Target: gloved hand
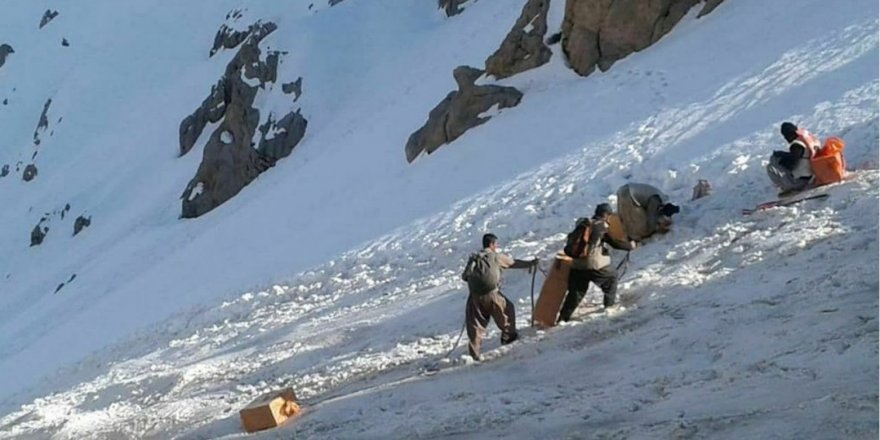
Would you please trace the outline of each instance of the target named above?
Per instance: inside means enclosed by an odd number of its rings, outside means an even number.
[[[633,250],[639,247],[639,243],[633,240],[631,240],[630,243],[630,245]]]

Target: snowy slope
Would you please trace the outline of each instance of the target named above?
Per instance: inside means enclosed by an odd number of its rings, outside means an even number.
[[[349,0],[331,9],[280,16],[253,4],[249,14],[279,21],[271,43],[289,45],[282,75],[304,78],[303,106],[315,123],[300,149],[215,212],[194,221],[179,222],[177,197],[194,170],[195,158],[174,158],[178,121],[205,96],[191,84],[215,80],[225,61],[205,59],[217,21],[191,6],[143,3],[142,20],[105,20],[117,33],[161,19],[198,24],[203,40],[162,34],[175,44],[141,41],[143,47],[175,46],[147,73],[129,64],[127,74],[167,76],[153,84],[169,93],[144,93],[114,77],[105,88],[88,81],[98,68],[78,61],[80,81],[15,77],[19,94],[57,80],[59,93],[75,94],[55,113],[65,118],[39,147],[47,159],[35,182],[0,181],[2,215],[2,271],[15,275],[2,281],[0,438],[234,438],[240,435],[236,411],[263,391],[291,384],[312,407],[298,422],[261,438],[508,437],[877,438],[878,147],[878,5],[862,1],[797,3],[798,22],[816,31],[807,38],[778,25],[777,17],[791,13],[794,2],[731,1],[701,20],[688,19],[657,45],[586,79],[574,76],[556,55],[550,65],[504,81],[526,93],[523,103],[424,160],[405,166],[402,142],[452,85],[450,70],[460,63],[480,64],[509,26],[485,27],[487,20],[511,23],[520,7],[477,1],[456,19],[444,19],[429,7]],[[615,318],[600,315],[488,353],[485,364],[456,366],[432,377],[417,376],[418,367],[446,353],[461,326],[464,291],[457,277],[463,258],[486,229],[501,235],[506,251],[548,259],[572,222],[629,179],[653,183],[683,202],[698,178],[710,178],[713,196],[684,206],[675,231],[638,250],[621,288],[628,310]],[[862,169],[847,182],[827,188],[830,199],[741,217],[738,210],[774,197],[761,163],[780,142],[776,127],[781,120],[793,120],[820,134],[844,137],[849,163]],[[89,209],[97,224],[82,236],[27,249],[26,234],[42,213],[66,202]],[[141,104],[128,115],[109,105],[78,117],[73,103],[107,88],[107,98]],[[529,278],[523,273],[508,272],[504,291],[518,302],[519,326],[527,327]],[[17,63],[36,41],[12,43],[17,52],[0,71],[4,93]],[[20,36],[30,32],[45,5],[22,5]],[[134,36],[113,47],[120,67],[132,62]],[[343,23],[349,31],[310,40],[306,36]],[[72,272],[79,277],[56,296],[50,292]],[[238,2],[216,3],[219,18]],[[76,121],[115,121],[99,129]],[[36,116],[2,123],[35,125]],[[63,25],[62,14],[42,31]],[[329,48],[340,57],[313,55]],[[20,153],[3,148],[3,161]],[[43,96],[31,104],[38,117]],[[185,61],[176,72],[162,66]],[[487,348],[498,347],[494,330]],[[346,172],[327,175],[342,163]]]

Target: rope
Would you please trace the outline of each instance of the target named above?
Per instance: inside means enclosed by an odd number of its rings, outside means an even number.
[[[616,269],[619,272],[617,277],[618,281],[622,279],[626,272],[628,268],[630,260],[630,252],[632,251],[627,251],[626,255],[623,260],[619,263]],[[621,273],[620,271],[621,267],[623,267],[623,271]]]
[[[467,324],[466,318],[462,325],[460,332],[451,350],[446,354],[445,358],[449,358],[457,348],[460,342],[466,327],[466,322]]]

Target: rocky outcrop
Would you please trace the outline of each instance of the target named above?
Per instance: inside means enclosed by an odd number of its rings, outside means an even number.
[[[49,228],[42,225],[43,221],[41,220],[34,228],[31,232],[30,243],[31,247],[40,245],[44,240],[49,230]]]
[[[54,19],[56,17],[60,14],[59,13],[58,11],[49,10],[47,9],[42,17],[39,26],[40,30],[41,29]]]
[[[51,98],[46,101],[36,128],[33,135],[34,144],[39,146],[41,142],[40,137],[40,133],[45,131],[48,127],[49,122],[47,114],[52,102]]]
[[[543,65],[550,60],[552,53],[544,43],[544,37],[547,31],[547,16],[550,0],[528,0],[524,6],[521,15],[503,41],[499,49],[485,61],[486,73],[500,79]]]
[[[0,170],[0,177],[4,177],[8,175],[9,173],[9,166],[8,164],[4,164]]]
[[[411,134],[405,148],[407,161],[411,162],[423,152],[431,153],[444,144],[454,141],[469,129],[487,122],[491,117],[483,114],[494,107],[501,109],[518,105],[523,94],[513,87],[505,87],[494,85],[475,85],[474,82],[483,74],[482,70],[466,66],[458,66],[453,74],[460,90],[451,92],[430,112],[427,123],[421,128]]]
[[[37,176],[38,172],[37,167],[33,164],[28,164],[24,169],[22,177],[25,182],[29,182]]]
[[[302,77],[299,77],[296,81],[288,83],[283,84],[282,89],[283,93],[288,94],[294,94],[294,102],[298,101],[298,100],[302,93]]]
[[[3,66],[6,62],[7,58],[9,54],[15,53],[14,49],[8,44],[3,44],[1,45],[0,46],[0,67],[4,67]]]
[[[225,74],[212,89],[211,93],[194,113],[183,120],[180,129],[180,151],[182,156],[192,149],[208,122],[219,123],[205,145],[203,158],[195,175],[181,195],[182,203],[182,217],[187,218],[197,217],[213,209],[234,196],[261,173],[289,154],[304,136],[307,122],[298,110],[290,112],[276,121],[271,113],[266,120],[260,127],[260,112],[252,106],[258,90],[277,80],[277,69],[280,53],[276,51],[266,53],[265,60],[261,59],[260,41],[277,27],[271,23],[262,24],[258,23],[249,28],[249,34],[241,44],[238,52],[227,66]],[[260,128],[260,140],[256,146],[252,140]]]
[[[70,45],[69,41],[65,38],[62,38],[62,44],[61,42],[62,47],[69,47]]]
[[[460,6],[470,0],[438,0],[438,5],[440,9],[443,9],[448,18],[461,13],[464,9]]]
[[[73,236],[77,235],[85,228],[90,226],[91,222],[91,217],[85,217],[81,215],[76,218],[74,225],[74,229]]]
[[[254,36],[255,39],[260,40],[278,28],[272,21],[264,23],[259,21],[245,29],[247,30],[239,31],[233,29],[224,24],[220,28],[215,35],[213,46],[209,53],[209,57],[212,56],[221,49],[233,49],[237,47],[249,37]]]
[[[609,69],[616,61],[653,44],[670,31],[691,8],[705,0],[566,0],[565,13],[562,29],[562,47],[570,65],[578,74],[585,76],[593,72],[597,67],[603,71]],[[719,5],[722,0],[708,0],[700,14],[704,15]]]

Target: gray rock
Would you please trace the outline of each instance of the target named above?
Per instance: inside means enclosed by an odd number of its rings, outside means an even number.
[[[91,217],[85,217],[81,215],[75,219],[73,236],[75,236],[81,232],[85,228],[90,226],[91,222]]]
[[[703,0],[567,0],[562,29],[562,46],[571,67],[579,74],[585,76],[593,72],[597,67],[604,71],[608,69],[618,60],[650,46],[671,30],[691,8]],[[707,4],[702,11],[708,13],[714,6]]]
[[[28,164],[25,168],[23,172],[23,179],[25,182],[29,182],[37,176],[38,172],[37,167],[33,164]]]
[[[340,3],[345,0],[329,0],[329,6],[334,6]]]
[[[257,150],[262,155],[271,159],[273,163],[278,160],[287,157],[304,136],[307,126],[307,122],[298,109],[296,112],[291,112],[286,115],[279,121],[275,122],[270,115],[266,122],[259,129],[261,133],[261,138]],[[267,139],[271,131],[272,135],[271,138]]]
[[[249,37],[254,36],[260,41],[267,35],[274,31],[277,27],[274,23],[270,22],[263,23],[258,21],[243,31],[237,31],[223,24],[217,32],[215,36],[212,48],[209,52],[209,57],[213,55],[223,48],[228,49],[233,49],[237,47]]]
[[[469,0],[438,0],[438,7],[444,10],[448,18],[460,13],[464,11],[460,6]]]
[[[1,45],[0,46],[0,68],[1,66],[2,68],[6,61],[9,54],[15,53],[14,49],[8,44],[3,44]]]
[[[300,77],[294,82],[286,83],[282,85],[282,89],[283,93],[288,94],[294,93],[294,102],[298,101],[298,100],[302,93],[302,77]]]
[[[514,88],[491,85],[476,86],[473,82],[483,74],[481,70],[466,66],[459,66],[454,70],[453,75],[459,87],[458,91],[450,92],[429,114],[428,120],[425,125],[411,134],[405,148],[407,161],[412,162],[423,152],[430,154],[444,144],[450,143],[472,128],[488,121],[491,117],[479,115],[496,105],[500,109],[518,106],[523,94]]]
[[[65,38],[63,38],[62,41],[62,46],[64,47],[68,47],[70,46],[69,41]]]
[[[48,98],[45,104],[36,128],[34,132],[33,137],[35,145],[40,145],[41,141],[39,135],[40,131],[45,131],[48,127],[48,123],[49,125],[47,114],[52,102],[51,98]]]
[[[700,18],[710,13],[721,4],[724,0],[706,0],[705,5],[698,14],[697,18]]]
[[[499,49],[486,60],[486,73],[500,79],[505,78],[542,65],[550,60],[552,53],[544,43],[543,38],[547,31],[547,16],[550,0],[528,0],[524,6],[520,16],[502,43]]]
[[[265,61],[260,60],[259,42],[275,29],[275,24],[268,23],[258,27],[252,26],[253,31],[240,46],[239,50],[227,66],[225,73],[201,107],[181,123],[181,153],[185,154],[197,140],[207,121],[220,123],[207,141],[199,168],[181,195],[183,218],[194,218],[210,211],[234,196],[261,173],[289,154],[304,135],[307,123],[298,111],[292,112],[276,122],[270,117],[261,128],[261,140],[255,148],[251,140],[257,131],[260,119],[259,111],[252,106],[259,88],[276,81],[280,52],[268,52]],[[250,86],[241,76],[249,80],[258,79],[260,86]]]
[[[31,247],[36,246],[42,244],[49,230],[49,228],[42,225],[45,219],[41,219],[39,223],[35,226],[31,233],[31,237],[30,244]]]
[[[59,12],[50,10],[47,9],[42,17],[39,26],[40,30],[41,29],[54,19],[56,17],[59,15]]]
[[[4,177],[8,175],[9,173],[9,166],[8,164],[4,164],[2,168],[1,170],[0,168],[0,177]]]

